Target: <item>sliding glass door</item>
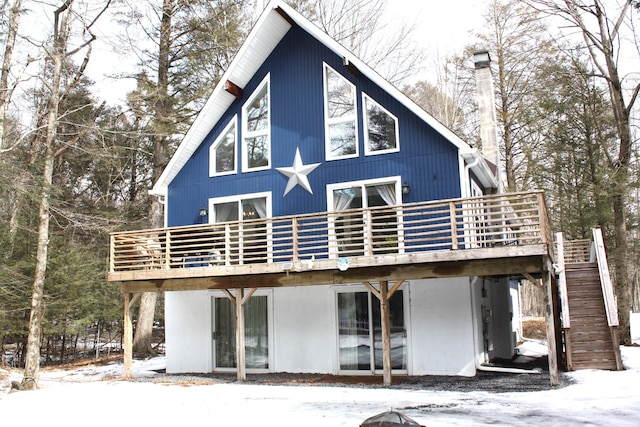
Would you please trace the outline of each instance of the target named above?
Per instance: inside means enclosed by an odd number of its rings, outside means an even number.
[[[336,213],[332,219],[331,236],[335,252],[341,257],[382,254],[387,253],[397,253],[400,247],[401,237],[401,226],[396,212],[373,210],[370,217],[358,209],[391,206],[402,203],[399,195],[400,181],[398,177],[392,178],[327,185],[328,206]]]
[[[366,371],[375,372],[383,369],[382,329],[381,324],[381,307],[380,302],[370,291],[361,291],[357,292],[337,292],[339,356],[340,371]],[[405,323],[404,294],[403,290],[397,290],[390,299],[391,361],[393,370],[406,370],[407,348],[406,344],[407,336]]]
[[[271,217],[271,193],[256,193],[247,195],[219,198],[209,200],[209,207],[211,214],[210,223],[229,223],[225,231],[224,241],[216,242],[216,249],[222,253],[226,264],[234,265],[267,262],[271,257],[271,251],[269,237],[269,225],[267,221],[259,221]]]
[[[268,305],[268,295],[254,295],[243,305],[245,326],[245,357],[247,369],[269,370],[269,328]],[[236,368],[236,329],[235,306],[226,296],[214,296],[213,301],[213,337],[214,369],[231,370]]]

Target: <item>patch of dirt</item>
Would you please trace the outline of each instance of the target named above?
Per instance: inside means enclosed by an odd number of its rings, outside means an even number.
[[[522,332],[524,337],[536,340],[546,340],[546,320],[543,318],[527,318],[522,321]]]
[[[72,362],[67,362],[63,364],[50,364],[42,365],[40,369],[43,371],[61,371],[68,370],[81,367],[98,366],[102,366],[110,364],[114,362],[122,362],[123,356],[118,354],[111,356],[102,356],[98,359],[94,358],[88,358],[78,359]]]

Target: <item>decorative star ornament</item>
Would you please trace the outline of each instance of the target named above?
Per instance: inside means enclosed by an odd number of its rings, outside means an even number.
[[[313,194],[307,175],[310,173],[320,165],[320,163],[305,165],[302,162],[299,150],[297,147],[292,168],[288,167],[276,168],[276,170],[289,178],[283,197],[297,185],[299,185],[310,193]]]

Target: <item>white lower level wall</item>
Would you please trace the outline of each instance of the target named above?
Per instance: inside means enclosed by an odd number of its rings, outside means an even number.
[[[471,290],[468,278],[440,280],[436,279],[413,281],[402,286],[405,291],[405,323],[407,327],[407,370],[409,375],[454,375],[471,376],[475,374],[476,348],[473,328]],[[271,295],[270,314],[272,321],[270,357],[272,372],[313,373],[337,374],[339,370],[337,352],[337,290],[346,287],[322,286],[272,289]],[[189,372],[213,372],[212,337],[212,296],[222,294],[209,291],[185,291],[181,292],[167,292],[165,296],[166,354],[167,373]],[[352,285],[353,290],[365,290],[364,286]]]
[[[412,375],[452,375],[471,376],[475,375],[475,359],[473,325],[471,309],[471,291],[468,277],[444,280],[436,279],[417,281],[412,281],[410,290],[411,304],[411,347]]]
[[[168,373],[201,373],[212,372],[212,346],[211,297],[208,291],[186,291],[184,292],[166,292],[165,297],[165,334],[166,356],[166,369]]]

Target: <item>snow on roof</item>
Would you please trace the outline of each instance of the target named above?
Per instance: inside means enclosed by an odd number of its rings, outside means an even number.
[[[200,145],[211,129],[220,119],[236,98],[225,90],[225,82],[230,81],[240,87],[244,87],[294,24],[300,27],[335,53],[351,63],[363,74],[405,106],[446,138],[458,148],[463,159],[470,164],[478,160],[472,168],[484,186],[491,187],[498,187],[482,155],[425,111],[348,50],[284,2],[280,0],[272,0],[265,8],[232,62],[200,112],[150,193],[159,196],[166,196],[168,186]]]

